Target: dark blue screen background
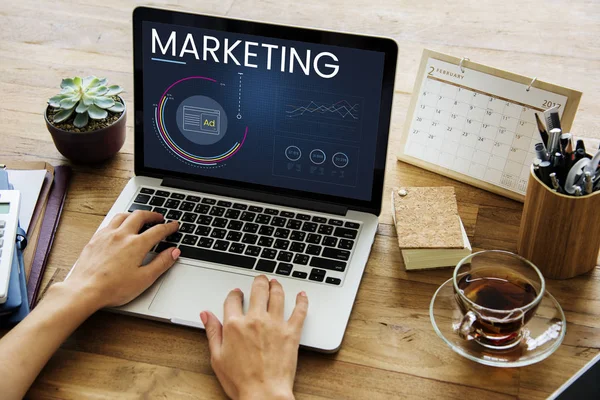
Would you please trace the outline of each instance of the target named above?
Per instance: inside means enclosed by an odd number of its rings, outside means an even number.
[[[371,200],[384,62],[384,53],[357,49],[323,45],[148,22],[143,23],[144,164],[147,167],[368,201]],[[174,83],[183,79],[198,76],[210,78],[214,81],[196,78],[185,80],[169,89],[162,111],[164,127],[171,141],[186,152],[204,159],[226,154],[243,140],[247,128],[245,141],[229,159],[213,163],[188,161],[173,150],[161,135],[156,119],[156,108],[166,89]],[[313,57],[324,51],[336,54],[338,63],[325,56],[319,63],[324,74],[331,72],[324,64],[329,63],[340,65],[336,77],[328,79],[318,76],[312,66],[308,77],[296,62],[293,74],[289,72],[289,47],[294,47],[303,60],[309,48]],[[233,52],[242,65],[238,66],[231,60],[223,65],[223,49],[216,52],[220,62],[215,63],[209,53],[207,61],[202,60],[204,34],[219,39],[222,48],[226,37],[230,42],[243,41]],[[164,56],[157,45],[156,54],[152,54],[152,28],[156,29],[164,45],[172,31],[177,31],[176,58],[169,51]],[[193,35],[200,60],[189,54],[178,57],[188,32]],[[250,48],[258,56],[250,59],[258,68],[244,67],[244,41],[258,42],[260,46]],[[273,50],[271,71],[266,68],[266,48],[260,47],[262,43],[280,46]],[[286,72],[280,72],[281,46],[287,47]],[[152,58],[180,62],[176,63],[152,60]],[[195,126],[199,119],[203,127]],[[188,125],[182,125],[184,116]],[[213,135],[220,128],[219,136]]]

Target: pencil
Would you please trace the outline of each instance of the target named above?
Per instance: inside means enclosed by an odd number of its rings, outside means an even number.
[[[536,113],[535,112],[535,116],[539,132],[543,143],[546,148],[548,147],[548,132],[547,132],[545,127],[538,114]]]

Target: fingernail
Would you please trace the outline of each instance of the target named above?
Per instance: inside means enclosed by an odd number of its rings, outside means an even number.
[[[208,318],[207,313],[204,311],[200,313],[200,317],[203,324],[206,325]]]
[[[179,257],[181,253],[181,250],[177,248],[172,251],[172,256],[173,260],[177,260]]]
[[[232,290],[236,292],[241,292],[241,289],[240,288],[236,288]]]
[[[307,297],[306,293],[304,292],[306,291],[301,291],[300,294],[300,296],[305,297]]]
[[[274,278],[270,280],[272,281],[271,282],[279,283],[278,282],[275,278]]]

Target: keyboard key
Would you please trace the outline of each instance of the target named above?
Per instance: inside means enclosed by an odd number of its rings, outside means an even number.
[[[253,222],[255,218],[256,214],[252,212],[245,211],[241,213],[240,220],[248,222]]]
[[[259,259],[259,260],[255,269],[255,270],[265,272],[272,273],[275,269],[277,263],[274,261],[262,259]]]
[[[245,210],[247,209],[247,205],[238,203],[234,203],[236,204],[233,204],[233,208],[239,210]]]
[[[273,259],[276,257],[277,253],[277,251],[273,249],[265,248],[264,248],[261,253],[261,257],[269,259]]]
[[[156,223],[147,223],[143,225],[139,232],[139,234],[140,234],[146,231],[156,225],[158,224]],[[0,247],[2,247],[1,244],[3,240],[4,239],[0,239]]]
[[[346,262],[339,261],[330,259],[326,259],[318,257],[312,257],[310,261],[310,266],[324,269],[337,271],[343,273],[346,267]]]
[[[343,221],[342,220],[334,219],[330,219],[329,222],[330,225],[338,226],[342,226],[343,225]]]
[[[322,244],[325,246],[335,247],[337,245],[338,239],[334,237],[330,236],[325,236],[327,237],[323,238]]]
[[[339,228],[335,228],[334,235],[335,236],[342,238],[349,239],[355,239],[357,235],[358,231],[353,229],[349,229],[343,228],[337,227]]]
[[[232,202],[221,200],[217,202],[217,205],[223,207],[228,208],[232,206]]]
[[[186,212],[181,219],[182,221],[186,222],[193,223],[196,221],[197,215],[193,213],[187,212]]]
[[[286,219],[278,217],[274,217],[271,222],[271,224],[272,226],[281,227],[285,226],[286,222]]]
[[[303,214],[298,213],[296,216],[297,219],[306,221],[310,221],[311,217],[309,216],[311,215]]]
[[[327,277],[325,281],[326,283],[335,285],[339,285],[341,283],[341,279],[337,278],[329,277]]]
[[[151,206],[139,204],[131,204],[130,208],[129,208],[128,212],[135,212],[133,211],[140,210],[149,211],[153,208]]]
[[[258,242],[258,245],[265,247],[271,247],[272,243],[273,245],[274,240],[273,238],[265,236],[261,236]]]
[[[273,234],[275,228],[271,226],[261,226],[260,231],[259,229],[259,234],[263,235],[270,236]]]
[[[230,220],[228,225],[226,229],[238,231],[242,229],[243,225],[243,222],[235,220],[231,221]]]
[[[202,203],[206,204],[213,205],[217,202],[216,201],[215,199],[208,198],[204,198],[202,201]]]
[[[278,210],[270,208],[266,208],[264,211],[265,214],[272,215],[277,215],[279,214]]]
[[[217,240],[214,245],[213,248],[213,249],[217,250],[226,251],[228,248],[230,244],[228,241],[222,240]]]
[[[292,277],[304,279],[308,276],[308,274],[304,272],[300,271],[295,271],[292,273]]]
[[[315,216],[313,216],[311,221],[322,224],[327,222],[327,218]]]
[[[190,258],[210,262],[234,266],[249,269],[253,269],[256,259],[252,257],[220,252],[209,250],[185,246],[180,246],[181,254],[182,257]]]
[[[176,200],[181,200],[185,198],[185,195],[178,193],[172,193],[171,196],[171,198],[178,199]]]
[[[316,223],[308,222],[304,222],[303,227],[302,225],[302,230],[306,232],[315,232],[317,229],[317,225]]]
[[[140,191],[140,193],[147,194],[154,194],[154,189],[146,188],[142,188]]]
[[[293,220],[289,219],[287,224],[286,227],[286,228],[294,230],[297,230],[301,228],[302,222],[298,220]]]
[[[228,220],[223,218],[214,218],[214,219],[211,225],[214,227],[223,228],[224,228],[227,226]]]
[[[167,214],[168,210],[169,209],[158,207],[154,207],[153,212],[156,212],[164,216]]]
[[[290,242],[287,240],[281,239],[277,239],[275,242],[273,247],[280,250],[287,250],[287,249],[289,246]]]
[[[277,260],[280,261],[287,262],[291,262],[293,257],[293,253],[285,251],[280,251],[277,257]]]
[[[247,255],[255,256],[258,257],[261,251],[261,248],[257,246],[247,246],[245,253]]]
[[[196,235],[206,236],[209,236],[211,229],[210,227],[206,226],[198,225],[195,232]]]
[[[329,225],[320,225],[318,231],[319,234],[327,235],[331,235],[333,231],[333,226]]]
[[[269,224],[269,223],[271,220],[271,216],[265,214],[261,214],[259,215],[258,215],[255,222],[261,224]]]
[[[198,204],[195,209],[194,211],[197,213],[202,214],[206,214],[209,212],[210,208],[210,206],[203,204]]]
[[[238,243],[232,243],[230,246],[229,251],[234,253],[241,254],[244,252],[245,246],[244,244]]]
[[[237,231],[230,231],[227,235],[226,239],[233,242],[237,242],[241,240],[242,236],[242,233]]]
[[[273,236],[277,238],[287,239],[290,233],[290,230],[282,228],[277,228],[275,231]]]
[[[202,215],[198,217],[197,223],[200,224],[205,225],[209,225],[212,223],[213,219],[213,217],[205,215]]]
[[[259,225],[252,223],[251,223],[248,222],[244,224],[244,226],[242,230],[244,232],[252,233],[256,233],[258,231]]]
[[[284,263],[280,262],[277,267],[276,273],[282,275],[289,276],[292,270],[293,266],[293,265],[288,263]]]
[[[180,226],[179,231],[185,233],[194,233],[194,232],[196,228],[194,224],[189,223],[185,223]]]
[[[360,224],[348,221],[346,221],[344,226],[347,228],[355,229],[359,229],[360,228]]]
[[[143,204],[147,204],[149,202],[150,198],[150,196],[145,194],[138,194],[134,200],[135,203]]]
[[[165,204],[164,206],[167,208],[176,209],[178,208],[181,202],[178,200],[168,199]]]
[[[196,203],[200,201],[202,199],[198,196],[190,195],[189,194],[186,198],[187,201],[194,202]]]
[[[318,244],[321,242],[322,236],[318,234],[309,234],[306,239],[306,242],[314,244]]]
[[[307,233],[299,231],[295,231],[291,233],[290,240],[299,241],[304,241],[306,234]]]
[[[291,246],[290,247],[290,251],[291,251],[299,253],[303,253],[305,249],[306,245],[305,243],[297,242],[292,242]]]
[[[321,247],[321,246],[310,244],[312,245],[308,245],[306,249],[306,253],[311,255],[315,255],[315,256],[320,254],[322,248]]]
[[[294,264],[305,265],[308,263],[309,258],[310,257],[304,254],[296,254],[293,261]]]
[[[195,204],[191,202],[185,201],[184,201],[179,208],[180,210],[185,211],[193,211],[195,207]]]
[[[295,214],[292,212],[285,211],[281,211],[280,214],[281,217],[290,218],[294,218]]]
[[[323,282],[326,272],[325,270],[319,269],[313,268],[315,269],[312,269],[310,274],[309,276],[309,280],[317,281],[319,282]]]
[[[348,261],[350,256],[350,252],[346,250],[343,250],[327,247],[323,250],[322,256],[336,259],[344,261]]]
[[[214,243],[214,239],[206,237],[201,237],[198,243],[198,246],[204,248],[208,248],[212,247],[213,243]]]
[[[224,208],[217,206],[213,206],[210,211],[208,215],[222,217],[225,212],[225,208]]]
[[[169,211],[165,217],[171,220],[179,220],[183,213],[181,211],[173,210],[169,210]]]
[[[340,239],[338,247],[343,249],[350,250],[353,248],[354,242],[353,240]]]
[[[252,244],[252,245],[256,243],[258,239],[258,236],[254,234],[247,233],[243,235],[242,241],[243,243],[248,244]]]
[[[162,241],[162,242],[159,243],[154,250],[156,253],[160,253],[165,250],[170,248],[173,247],[173,244]]]
[[[214,238],[221,239],[225,238],[227,231],[223,229],[215,228],[211,231],[210,237]]]
[[[156,193],[157,196],[164,197],[168,197],[170,196],[170,192],[161,190],[158,190]]]
[[[225,214],[225,217],[229,219],[237,219],[241,213],[239,210],[232,209],[228,209]]]
[[[188,245],[193,246],[197,243],[198,239],[198,237],[193,235],[185,235],[181,243],[184,244]]]
[[[254,206],[250,206],[249,209],[249,211],[256,213],[261,213],[263,212],[263,208],[262,207]]]
[[[155,206],[162,206],[164,203],[166,199],[162,197],[153,196],[149,203],[149,204]]]
[[[176,232],[172,234],[168,236],[167,235],[166,241],[169,242],[174,243],[178,243],[181,239],[183,236],[183,234],[178,232]]]

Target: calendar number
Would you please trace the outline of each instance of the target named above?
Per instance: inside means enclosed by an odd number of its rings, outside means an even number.
[[[506,131],[506,129],[500,128],[498,131],[499,134],[504,134]]]
[[[561,105],[561,104],[553,102],[549,100],[544,100],[542,106],[545,107],[552,108],[550,107],[558,106],[560,109]]]
[[[518,122],[520,123],[520,126],[524,126],[525,122],[523,121]]]
[[[433,139],[436,137],[434,135],[430,134],[428,136],[429,139]]]
[[[494,141],[494,147],[500,147],[501,143],[496,141],[495,143]]]
[[[430,68],[430,72],[429,70],[428,75],[433,75],[433,73],[435,69],[433,66],[428,67]]]
[[[482,126],[484,129],[489,127],[489,125],[487,124],[482,124]]]
[[[436,109],[435,111],[437,114],[441,114],[441,110],[440,109]]]
[[[486,114],[489,116],[493,115],[492,114],[492,112],[493,111],[490,110],[486,111]]]
[[[422,122],[422,118],[420,117],[418,117],[416,118],[417,122]]]
[[[454,119],[456,119],[457,118],[457,114],[451,114],[451,118]]]
[[[418,134],[420,132],[418,130],[414,129],[413,129],[412,133],[414,134]]]
[[[463,132],[462,136],[465,137],[467,137],[469,134],[467,132]]]
[[[451,132],[453,129],[452,127],[447,127],[447,131]]]
[[[478,141],[481,142],[485,141],[484,140],[484,138],[482,137],[478,137]]]
[[[420,105],[421,110],[422,109],[425,109],[425,105]]]
[[[432,122],[431,126],[432,125],[433,126],[437,126],[438,125],[437,122]]]

